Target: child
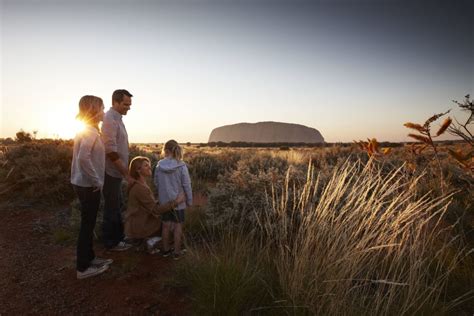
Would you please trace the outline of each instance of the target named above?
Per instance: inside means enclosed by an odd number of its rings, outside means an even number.
[[[155,173],[154,181],[157,188],[160,204],[164,204],[173,199],[181,193],[185,192],[185,202],[179,204],[174,210],[167,212],[162,215],[162,221],[163,225],[162,230],[163,249],[162,254],[164,258],[172,255],[176,261],[182,256],[181,245],[183,226],[185,218],[185,208],[192,205],[192,195],[191,182],[187,166],[182,160],[183,154],[182,149],[175,140],[169,140],[165,145],[163,151],[165,158],[159,161]],[[172,230],[174,239],[174,253],[170,247],[169,237]]]

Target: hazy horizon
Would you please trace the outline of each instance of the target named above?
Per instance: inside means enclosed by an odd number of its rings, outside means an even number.
[[[451,116],[465,117],[450,100],[462,100],[467,93],[474,94],[474,6],[472,1],[257,1],[216,2],[212,1],[20,1],[0,0],[1,23],[0,28],[1,77],[0,82],[0,137],[13,137],[18,130],[37,131],[39,137],[73,138],[73,127],[79,98],[87,93],[102,97],[108,110],[113,90],[123,88],[134,94],[131,110],[124,119],[132,143],[161,143],[169,139],[195,143],[207,142],[210,132],[216,127],[244,122],[272,121],[299,124],[317,129],[328,142],[347,142],[374,137],[381,141],[406,141],[408,130],[402,125],[409,121],[422,123],[430,116],[452,108]]]

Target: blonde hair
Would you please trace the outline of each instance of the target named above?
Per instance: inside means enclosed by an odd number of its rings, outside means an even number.
[[[79,112],[76,117],[78,119],[82,121],[87,124],[95,124],[99,122],[94,122],[96,115],[101,111],[101,107],[103,104],[103,100],[99,97],[91,95],[85,95],[80,99],[79,104]]]
[[[181,161],[183,157],[183,151],[181,147],[175,140],[170,140],[166,142],[164,147],[163,150],[163,154],[166,154],[166,151],[169,151],[174,159]]]
[[[146,157],[142,156],[138,156],[134,158],[133,158],[130,163],[129,166],[129,173],[131,177],[137,180],[140,178],[139,170],[143,165],[144,162],[147,162],[151,164],[150,159]]]

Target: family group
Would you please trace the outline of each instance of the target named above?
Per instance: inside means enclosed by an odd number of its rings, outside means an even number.
[[[133,95],[126,90],[120,89],[112,93],[112,106],[105,114],[103,100],[97,96],[87,95],[82,97],[79,102],[79,112],[76,118],[83,121],[85,128],[75,136],[71,172],[71,182],[80,203],[81,211],[81,222],[77,245],[77,257],[76,262],[77,278],[82,279],[100,274],[107,270],[114,260],[96,257],[93,248],[93,235],[102,195],[104,200],[104,207],[102,231],[102,240],[106,249],[112,251],[126,251],[133,246],[142,247],[149,253],[178,259],[186,252],[182,245],[183,226],[185,218],[185,209],[192,205],[192,192],[189,171],[183,160],[183,149],[174,139],[166,142],[163,149],[164,158],[159,161],[155,169],[153,180],[157,192],[156,196],[146,182],[152,177],[152,168],[150,160],[146,157],[138,156],[129,161],[129,144],[127,131],[122,119],[131,108]],[[125,208],[122,196],[122,183],[126,180],[128,200]],[[162,238],[161,250],[157,245]]]

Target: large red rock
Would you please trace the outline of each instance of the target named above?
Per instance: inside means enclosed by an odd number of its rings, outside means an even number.
[[[269,143],[320,143],[324,142],[324,138],[318,130],[303,125],[277,122],[260,122],[256,123],[241,123],[223,126],[213,129],[209,138],[209,142],[234,142]]]

